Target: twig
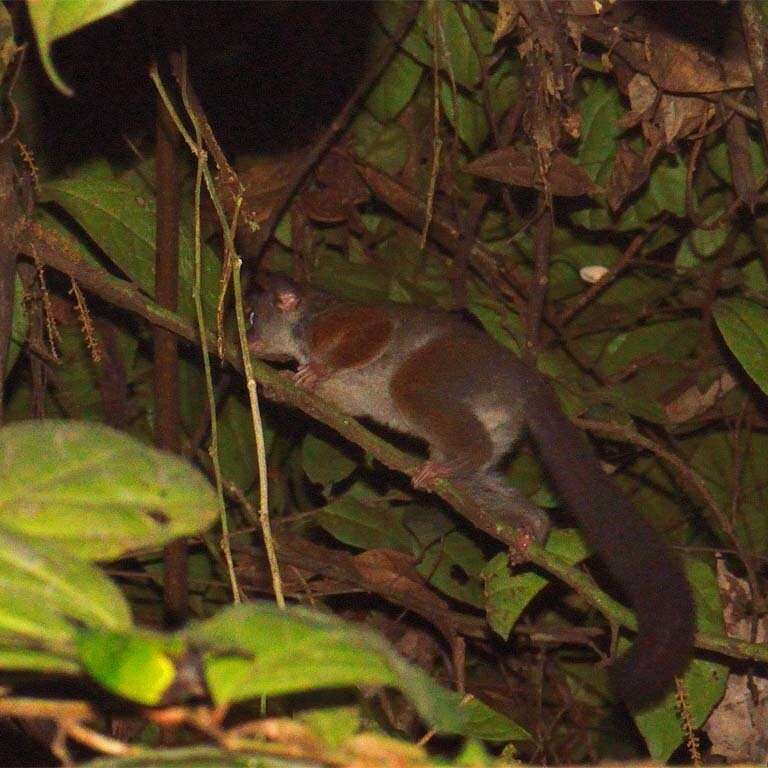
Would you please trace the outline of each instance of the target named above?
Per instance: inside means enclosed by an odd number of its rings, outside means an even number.
[[[528,336],[527,341],[527,352],[529,357],[535,358],[541,344],[540,333],[541,324],[549,281],[549,262],[553,225],[552,219],[553,213],[551,196],[545,190],[539,193],[539,208],[534,228],[534,273],[530,288],[528,307],[526,315]]]
[[[203,345],[202,352],[204,367],[211,436],[208,452],[212,463],[222,530],[222,548],[229,578],[234,603],[240,603],[240,592],[231,551],[228,517],[224,498],[222,476],[218,450],[218,420],[216,408],[216,396],[213,384],[209,352]],[[193,294],[200,339],[204,339],[206,334],[205,317],[202,303],[201,282],[201,225],[200,216],[203,170],[207,161],[207,156],[202,146],[201,130],[195,121],[194,125],[198,146],[197,163],[194,193],[194,279]],[[186,107],[188,95],[185,87],[187,82],[185,74],[181,80],[181,93]]]
[[[155,297],[158,303],[171,311],[176,311],[178,305],[180,193],[178,169],[178,139],[172,120],[161,99],[157,97],[155,161],[157,182],[156,197],[155,271]],[[155,413],[154,437],[157,447],[176,453],[180,451],[179,362],[177,336],[165,329],[156,326],[153,330],[154,344],[153,361]],[[167,617],[174,624],[184,621],[188,616],[187,543],[183,537],[166,544],[163,553],[164,600]]]

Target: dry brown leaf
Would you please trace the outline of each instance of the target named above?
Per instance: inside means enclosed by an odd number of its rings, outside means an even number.
[[[607,189],[607,201],[612,211],[618,211],[625,199],[642,185],[648,177],[649,167],[642,156],[633,150],[627,142],[621,142],[614,159]]]
[[[519,12],[519,8],[514,0],[499,0],[496,25],[494,31],[492,40],[494,44],[500,39],[513,30],[517,23]]]
[[[763,766],[768,758],[768,744],[764,735],[768,732],[768,679],[761,675],[729,674],[725,695],[709,717],[703,727],[712,743],[712,752],[727,759],[730,763],[743,762]],[[752,637],[753,621],[748,609],[751,599],[751,590],[747,580],[736,576],[728,570],[723,557],[717,557],[717,580],[724,606],[723,613],[728,636],[764,644],[768,638],[768,619],[764,616],[757,621],[757,637]]]
[[[700,416],[714,406],[716,402],[735,387],[737,383],[730,373],[725,372],[702,393],[697,384],[688,388],[673,400],[664,406],[664,411],[667,418],[672,424],[681,424]]]
[[[507,147],[483,155],[465,166],[465,172],[515,186],[541,188],[541,183],[537,178],[535,161],[530,153],[511,147]],[[599,191],[599,187],[594,184],[583,169],[561,153],[557,152],[550,155],[550,166],[547,176],[547,181],[553,195],[557,196],[572,197],[593,194]]]

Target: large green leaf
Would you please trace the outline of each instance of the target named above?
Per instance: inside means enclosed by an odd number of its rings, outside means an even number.
[[[346,493],[319,510],[316,519],[323,528],[345,544],[363,549],[390,549],[406,553],[417,559],[416,571],[431,585],[457,600],[479,607],[483,605],[480,573],[486,563],[483,553],[471,539],[455,529],[455,523],[438,511],[415,504],[405,505],[377,496],[363,484],[356,484]]]
[[[393,120],[412,98],[422,74],[422,67],[403,51],[395,55],[366,99],[366,106],[377,119],[385,123]]]
[[[485,57],[492,53],[493,47],[491,31],[483,23],[479,10],[469,4],[443,3],[432,6],[438,17],[440,62],[443,69],[448,70],[458,84],[469,89],[477,85],[481,76],[481,64],[478,54]],[[435,27],[430,18],[426,25],[427,35],[433,47]]]
[[[442,81],[439,88],[440,102],[445,114],[461,140],[465,143],[472,153],[477,153],[489,133],[489,126],[483,109],[477,100],[460,89],[454,93],[449,82]]]
[[[56,87],[65,94],[71,95],[72,91],[66,86],[56,72],[50,57],[50,46],[54,41],[102,18],[132,4],[136,0],[33,0],[27,7],[42,61],[48,75]]]
[[[116,585],[97,568],[70,555],[55,544],[0,529],[0,599],[24,597],[14,607],[41,606],[81,625],[111,629],[127,629],[131,624],[130,609]],[[0,611],[0,626],[4,631],[7,626],[5,611]],[[13,599],[5,601],[13,606]]]
[[[154,295],[155,243],[156,206],[151,194],[141,195],[129,179],[109,179],[89,174],[81,177],[57,180],[44,184],[41,191],[41,200],[56,202],[72,216],[105,253],[107,257],[148,295]],[[194,317],[194,305],[192,293],[194,277],[194,254],[192,237],[187,227],[181,226],[179,242],[179,313],[187,317]],[[209,325],[215,316],[218,291],[219,262],[211,248],[204,245],[202,249],[202,301],[206,319]]]
[[[763,391],[768,393],[768,310],[756,303],[739,297],[718,300],[713,309],[713,314],[719,329],[730,349],[747,372]]]
[[[135,549],[160,546],[177,537],[202,531],[212,523],[218,513],[214,490],[203,476],[178,457],[158,451],[105,426],[72,421],[39,420],[14,424],[0,430],[0,528],[20,532],[51,542],[80,557],[96,560],[113,559]]]
[[[534,572],[528,572],[514,575],[510,572],[508,554],[500,553],[489,562],[481,575],[485,583],[486,611],[489,624],[494,631],[506,640],[512,628],[523,611],[530,602],[552,579]],[[571,565],[583,560],[589,553],[583,540],[578,532],[572,529],[555,530],[550,534],[546,546],[547,550],[559,556]]]
[[[106,689],[132,701],[148,705],[157,704],[176,677],[176,664],[174,659],[181,656],[183,647],[177,640],[144,632],[124,633],[101,631],[82,631],[78,639],[78,649],[81,661],[88,673]]]
[[[765,512],[768,501],[768,463],[759,458],[768,455],[768,436],[757,432],[752,434],[741,432],[737,441],[728,430],[709,432],[699,439],[691,441],[696,447],[689,459],[689,464],[703,479],[720,509],[729,518],[728,530],[724,530],[722,516],[714,514],[707,504],[701,508],[701,514],[726,547],[732,547],[734,535],[742,547],[760,558],[768,552],[768,517]]]
[[[350,475],[357,466],[356,462],[347,457],[341,450],[328,442],[310,433],[305,438],[302,443],[302,465],[308,478],[313,482],[328,487]]]
[[[477,700],[464,702],[459,694],[442,689],[421,670],[411,666],[395,653],[383,639],[368,631],[328,615],[297,608],[282,612],[270,603],[252,604],[227,608],[211,619],[191,627],[184,634],[196,648],[203,649],[203,662],[208,689],[217,703],[233,702],[261,696],[293,693],[307,690],[355,685],[383,685],[397,687],[411,699],[422,717],[438,732],[459,734],[497,740],[525,739],[529,736],[522,728]]]
[[[617,149],[619,137],[623,130],[617,123],[624,112],[618,89],[603,78],[598,79],[584,78],[581,83],[585,94],[579,103],[581,119],[581,139],[577,149],[576,160],[593,181],[602,185],[607,182]]]

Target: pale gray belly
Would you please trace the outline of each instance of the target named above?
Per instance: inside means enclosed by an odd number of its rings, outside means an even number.
[[[337,372],[329,380],[319,383],[317,390],[317,394],[344,412],[356,417],[366,417],[391,428],[404,432],[411,431],[401,416],[390,394],[389,382],[390,374],[387,369],[374,363],[361,369]]]

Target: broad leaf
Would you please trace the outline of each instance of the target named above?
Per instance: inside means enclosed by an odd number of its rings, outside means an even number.
[[[56,87],[65,95],[72,95],[72,91],[59,77],[53,65],[50,55],[50,46],[54,41],[102,18],[132,4],[136,0],[35,0],[27,6],[42,62],[48,75]]]
[[[460,695],[441,688],[418,668],[410,666],[377,635],[331,616],[302,609],[279,610],[273,604],[253,604],[226,609],[211,619],[190,628],[184,635],[198,648],[205,648],[203,662],[208,687],[216,703],[234,702],[264,695],[277,695],[321,688],[330,688],[354,685],[385,685],[397,687],[411,699],[422,717],[438,732],[471,735],[481,738],[505,740],[528,738],[524,730],[477,700],[463,702]]]
[[[0,430],[0,529],[15,531],[56,544],[79,557],[95,560],[113,559],[136,549],[161,546],[174,538],[202,531],[212,523],[218,513],[213,489],[205,478],[180,458],[151,448],[126,435],[104,426],[73,421],[38,420],[17,423]]]
[[[739,297],[719,300],[714,306],[713,313],[719,329],[730,349],[747,372],[764,392],[768,392],[768,310],[756,303]]]

